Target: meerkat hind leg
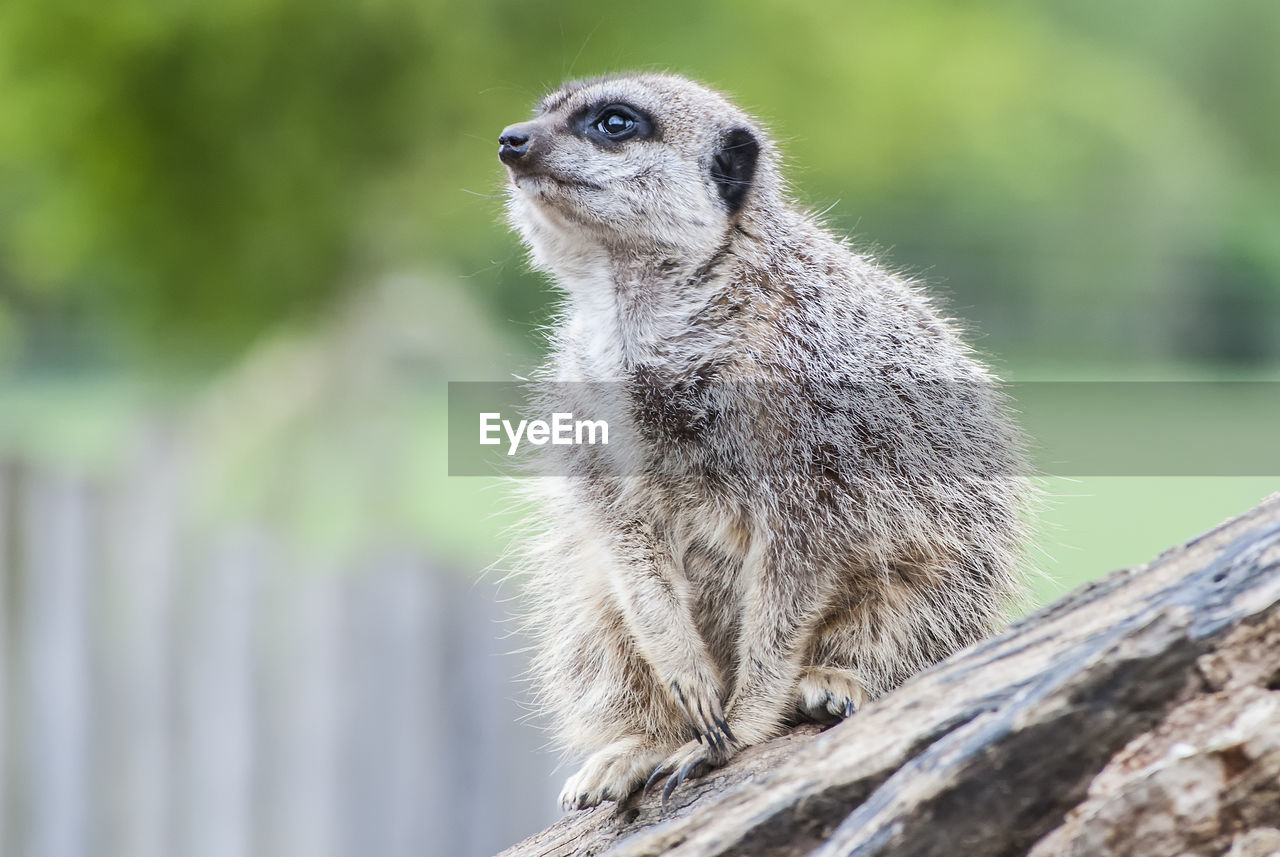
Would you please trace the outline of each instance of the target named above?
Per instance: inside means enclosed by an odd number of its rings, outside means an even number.
[[[854,672],[844,669],[828,667],[809,667],[802,671],[797,687],[797,708],[804,717],[820,723],[831,724],[850,716],[867,702],[868,695],[862,682]]]
[[[643,741],[637,738],[629,738],[615,742],[594,753],[586,759],[578,772],[569,778],[560,794],[560,805],[566,811],[593,807],[605,800],[623,800],[643,785],[653,768],[666,757],[669,750]]]

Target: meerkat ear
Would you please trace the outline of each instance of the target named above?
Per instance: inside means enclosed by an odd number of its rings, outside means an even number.
[[[759,142],[749,128],[737,127],[724,133],[720,145],[712,160],[711,175],[731,216],[739,211],[753,180],[760,149]]]

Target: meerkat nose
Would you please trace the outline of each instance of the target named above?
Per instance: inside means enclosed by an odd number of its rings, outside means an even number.
[[[513,165],[521,159],[528,153],[533,137],[532,123],[521,123],[507,127],[499,137],[499,158],[504,164]]]

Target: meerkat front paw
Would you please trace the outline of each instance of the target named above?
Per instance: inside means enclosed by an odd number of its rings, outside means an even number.
[[[726,763],[740,748],[734,740],[716,744],[699,739],[688,743],[664,760],[653,770],[645,784],[646,793],[665,775],[667,779],[662,792],[662,799],[664,806],[673,792],[686,778],[699,776]]]
[[[568,779],[559,796],[560,806],[566,811],[593,807],[605,800],[623,800],[642,785],[655,764],[662,759],[667,751],[661,748],[643,745],[638,740],[623,740],[610,745],[588,757],[579,771]]]
[[[719,681],[711,677],[692,674],[671,679],[668,684],[672,695],[693,728],[695,739],[700,743],[704,741],[713,749],[726,747],[735,738],[725,718],[721,697]]]
[[[797,708],[802,715],[817,722],[830,724],[849,717],[868,701],[868,695],[861,681],[852,671],[826,667],[810,667],[802,671],[797,687]]]

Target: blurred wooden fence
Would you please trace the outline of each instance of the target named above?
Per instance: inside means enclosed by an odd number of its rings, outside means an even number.
[[[0,464],[0,759],[4,774],[0,818],[0,849],[16,857],[458,857],[492,854],[554,818],[553,789],[543,735],[520,720],[516,641],[504,639],[494,587],[446,571],[406,552],[388,548],[350,569],[298,567],[268,534],[247,530],[200,536],[184,530],[179,511],[179,466],[172,451],[156,444],[121,479],[93,480],[15,462]]]

